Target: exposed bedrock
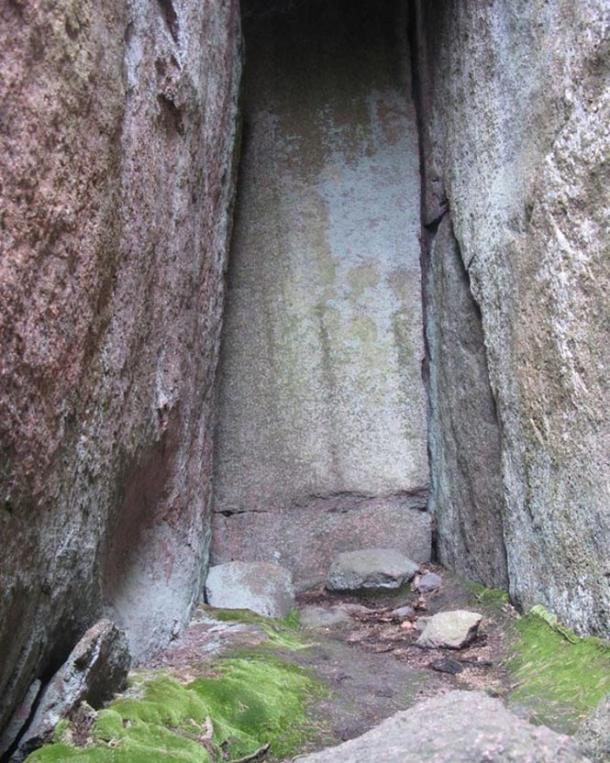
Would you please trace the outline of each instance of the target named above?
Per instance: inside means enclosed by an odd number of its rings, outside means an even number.
[[[424,174],[424,224],[429,225],[426,322],[431,353],[431,463],[441,559],[489,584],[503,581],[503,545],[511,594],[524,605],[544,603],[575,629],[610,635],[610,489],[608,455],[610,451],[610,329],[608,303],[610,284],[610,133],[610,8],[605,0],[542,2],[497,0],[493,3],[428,0],[416,3],[418,82]],[[455,306],[460,325],[453,325],[446,306]],[[484,363],[488,369],[492,401],[484,386]],[[448,209],[435,237],[433,223]],[[476,424],[464,422],[469,410],[476,416]],[[497,417],[500,458],[493,418]],[[481,489],[489,490],[489,500],[483,500]],[[473,406],[473,388],[481,390]]]
[[[71,0],[52,2],[4,2],[0,11],[2,238],[0,262],[0,538],[0,728],[36,678],[46,681],[102,611],[127,630],[132,651],[140,656],[181,628],[200,592],[209,535],[208,519],[212,391],[222,305],[222,279],[229,229],[240,56],[239,11],[237,0],[138,2]]]
[[[430,556],[429,520],[420,520],[428,481],[425,424],[425,401],[421,370],[423,354],[419,234],[420,184],[417,133],[411,86],[405,3],[318,1],[295,4],[290,14],[251,13],[245,20],[244,140],[222,350],[215,466],[215,560],[277,558],[294,569],[296,583],[325,578],[327,563],[335,551],[371,545],[366,537],[356,537],[359,525],[375,524],[375,517],[361,517],[365,499],[403,496],[397,530],[390,512],[378,513],[376,545],[400,547],[412,527],[420,558]],[[315,559],[298,558],[309,554],[312,510],[316,511]],[[291,553],[300,543],[303,554]]]

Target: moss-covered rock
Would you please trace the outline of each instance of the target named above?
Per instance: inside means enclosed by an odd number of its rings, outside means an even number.
[[[536,607],[516,622],[516,636],[512,657],[507,665],[515,683],[510,702],[527,706],[532,712],[535,720],[562,731],[573,732],[581,719],[610,691],[610,644],[599,639],[581,637],[559,624],[556,618],[541,607]]]
[[[61,761],[77,761],[81,763],[164,763],[168,761],[184,761],[188,763],[209,763],[213,761],[238,759],[269,745],[271,758],[282,758],[297,749],[313,728],[306,711],[308,702],[321,687],[307,672],[268,654],[258,654],[217,660],[211,675],[200,676],[185,684],[168,674],[159,672],[136,677],[136,695],[119,698],[98,714],[85,747],[71,745],[69,729],[62,729],[61,738],[32,754],[28,759],[29,763],[55,763]]]

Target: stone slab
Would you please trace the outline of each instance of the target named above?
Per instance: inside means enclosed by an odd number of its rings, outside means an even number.
[[[586,758],[581,755],[572,740],[543,726],[534,726],[512,714],[498,699],[494,699],[481,692],[454,691],[421,703],[410,709],[392,716],[364,735],[335,747],[294,759],[297,763],[402,763],[473,763],[480,760],[489,763],[505,763],[512,760],[521,763],[586,763]]]
[[[261,615],[274,618],[286,617],[295,605],[294,592],[290,571],[276,564],[261,562],[248,562],[236,561],[210,567],[205,586],[206,598],[211,607],[230,609],[248,609]]]
[[[216,564],[234,560],[277,562],[292,571],[296,590],[304,590],[324,581],[333,558],[338,553],[365,546],[394,547],[415,562],[429,562],[431,553],[431,516],[424,511],[409,506],[425,506],[425,498],[411,499],[374,499],[354,501],[335,505],[334,510],[326,510],[323,505],[282,512],[248,512],[226,516],[216,512],[213,522],[214,541],[211,561]]]

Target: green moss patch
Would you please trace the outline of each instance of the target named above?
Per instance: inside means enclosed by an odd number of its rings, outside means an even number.
[[[274,619],[262,616],[249,610],[231,609],[219,609],[206,607],[206,611],[215,619],[225,622],[240,622],[257,626],[265,633],[271,646],[292,651],[299,650],[311,646],[301,637],[300,630],[299,611],[295,609],[285,619]]]
[[[492,588],[487,588],[480,584],[473,582],[469,582],[465,585],[477,602],[491,607],[500,609],[510,601],[508,593],[504,590]]]
[[[536,607],[517,621],[514,653],[507,666],[516,685],[511,695],[511,702],[524,705],[531,709],[536,721],[569,733],[573,732],[578,723],[610,690],[610,644],[595,638],[583,638],[558,623],[556,618],[541,607]]]
[[[90,733],[90,743],[81,748],[68,745],[69,731],[62,731],[61,739],[36,751],[27,759],[29,763],[54,763],[58,761],[77,761],[81,763],[163,763],[171,761],[190,763],[207,763],[236,760],[252,754],[269,744],[269,759],[287,757],[297,750],[315,729],[307,716],[307,704],[322,688],[304,669],[267,654],[219,659],[213,666],[214,674],[183,684],[168,674],[149,675],[140,686],[138,697],[121,697],[99,713]]]

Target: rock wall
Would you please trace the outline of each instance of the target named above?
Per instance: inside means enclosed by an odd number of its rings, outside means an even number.
[[[215,474],[215,560],[275,558],[293,568],[301,582],[323,577],[329,553],[371,543],[370,526],[376,525],[376,539],[427,559],[430,551],[429,520],[422,512],[428,480],[425,425],[425,399],[421,374],[423,352],[419,242],[420,176],[415,112],[412,101],[405,4],[343,1],[286,3],[285,13],[269,14],[265,3],[255,4],[245,22],[246,58],[244,93],[245,133],[222,350]],[[371,499],[386,497],[398,513],[377,513]]]
[[[424,169],[424,221],[429,230],[426,321],[431,339],[431,429],[430,444],[441,557],[466,573],[477,571],[481,581],[494,584],[503,578],[503,545],[511,594],[524,605],[544,603],[575,629],[610,635],[610,468],[609,464],[610,278],[610,130],[610,8],[605,0],[533,0],[458,1],[428,0],[416,3],[417,62]],[[472,411],[477,423],[463,427],[465,390],[472,384],[481,388],[484,352],[497,417],[500,458],[493,431],[493,407],[485,391]],[[448,321],[444,306],[469,298],[481,313],[481,328],[460,310],[456,338],[438,339]],[[477,437],[490,438],[485,454],[470,449]],[[447,268],[463,267],[467,277],[448,279]],[[454,367],[459,386],[444,377],[447,367]],[[493,475],[494,469],[502,476],[502,495]],[[445,209],[447,222],[434,230]],[[479,487],[489,490],[488,502]]]
[[[0,7],[1,124],[0,173],[2,189],[0,280],[0,616],[0,728],[36,676],[44,680],[61,664],[80,634],[104,611],[127,630],[135,656],[144,654],[182,626],[200,592],[209,536],[212,387],[216,365],[223,292],[222,277],[230,229],[240,41],[238,0],[132,0],[74,0],[22,2],[10,0]]]

